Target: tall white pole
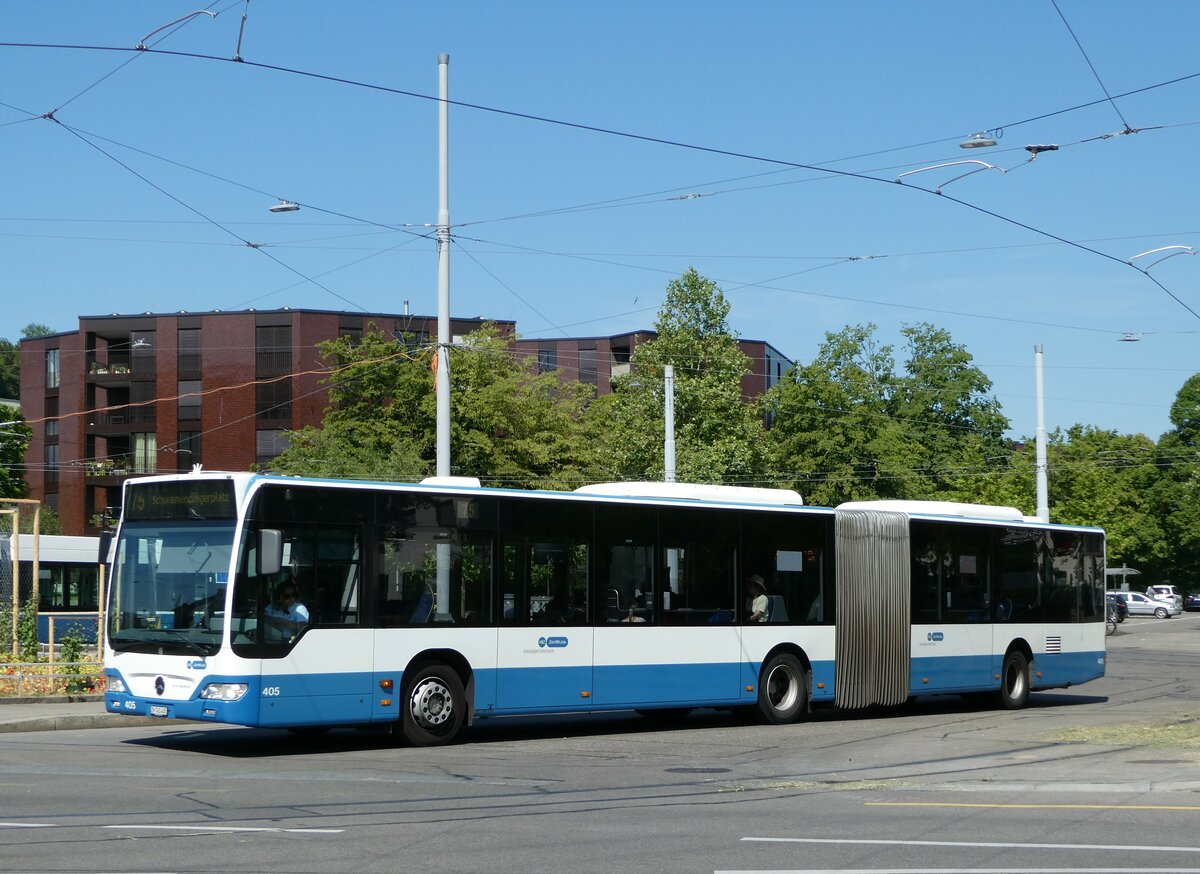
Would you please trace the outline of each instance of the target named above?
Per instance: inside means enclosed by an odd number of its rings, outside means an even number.
[[[448,96],[448,53],[438,55],[439,73],[439,203],[436,234],[438,255],[438,333],[436,387],[436,476],[449,476],[451,472],[450,441],[450,369],[449,348],[451,341],[449,311],[449,260],[450,252],[448,122],[449,107]]]
[[[674,397],[675,385],[673,365],[665,365],[664,374],[664,482],[675,483],[676,477],[674,418]]]
[[[1043,351],[1041,343],[1034,346],[1035,356],[1037,423],[1035,438],[1036,459],[1037,517],[1044,523],[1049,523],[1047,468],[1047,439],[1044,410]]]
[[[449,261],[450,253],[448,122],[449,107],[448,96],[448,53],[438,55],[439,73],[439,205],[437,223],[438,273],[438,332],[436,390],[436,476],[447,477],[451,475],[451,455],[450,424],[451,418],[450,377]],[[435,619],[445,621],[450,615],[450,580],[451,552],[449,544],[439,543],[436,548],[436,586]]]

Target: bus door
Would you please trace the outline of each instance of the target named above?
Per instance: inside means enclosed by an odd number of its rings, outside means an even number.
[[[563,712],[587,709],[591,700],[593,643],[592,610],[588,597],[589,553],[585,530],[574,533],[565,530],[560,536],[505,537],[502,548],[501,620],[497,644],[496,707],[499,712]]]
[[[362,528],[356,525],[308,524],[293,523],[283,530],[283,571],[260,582],[261,601],[256,638],[263,654],[260,725],[349,724],[367,722],[372,710],[373,630],[363,626],[360,604],[362,573]]]
[[[741,651],[735,599],[737,516],[719,511],[624,508],[612,515],[597,511],[597,616],[593,699],[598,706],[689,705],[730,703],[739,697]]]

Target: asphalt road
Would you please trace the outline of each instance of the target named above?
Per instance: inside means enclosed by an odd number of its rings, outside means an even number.
[[[40,872],[367,872],[1026,871],[1200,871],[1195,824],[1200,821],[1200,746],[1142,746],[1173,724],[1185,729],[1200,716],[1200,613],[1169,620],[1129,619],[1109,642],[1108,676],[1076,689],[1034,694],[1028,709],[1013,713],[993,709],[992,703],[947,696],[859,716],[820,709],[804,724],[782,728],[743,724],[725,714],[702,711],[675,725],[656,725],[635,715],[481,723],[454,747],[430,750],[395,747],[378,735],[344,731],[313,739],[276,732],[175,723],[0,734],[0,870]],[[1085,742],[1063,741],[1074,730]]]

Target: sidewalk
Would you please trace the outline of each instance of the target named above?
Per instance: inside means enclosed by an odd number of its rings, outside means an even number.
[[[161,719],[127,716],[106,712],[103,694],[14,698],[0,698],[0,733],[103,728],[161,723]]]

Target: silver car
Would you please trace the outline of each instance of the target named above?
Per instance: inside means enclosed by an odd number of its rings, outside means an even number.
[[[1180,605],[1174,602],[1156,600],[1139,593],[1124,591],[1109,592],[1125,601],[1130,616],[1154,616],[1158,618],[1166,618],[1170,616],[1178,616],[1183,612]]]
[[[1166,584],[1155,584],[1149,586],[1145,592],[1146,596],[1154,600],[1158,600],[1166,602],[1172,602],[1182,606],[1183,598],[1174,585]]]

